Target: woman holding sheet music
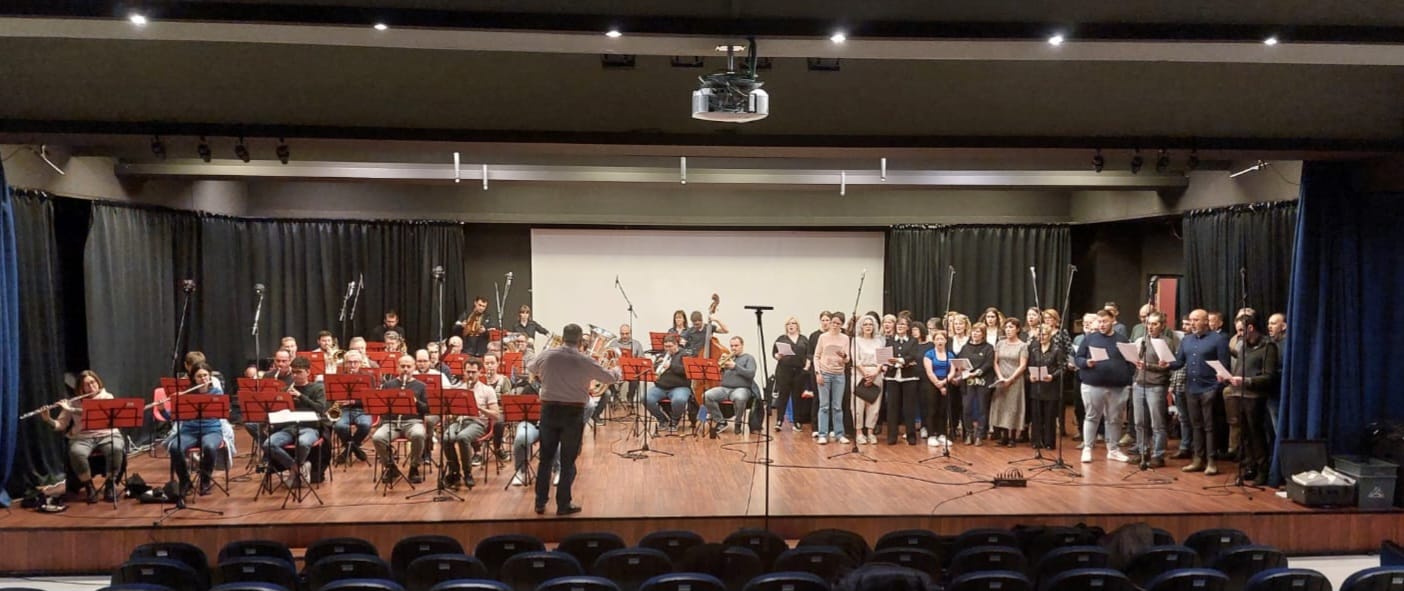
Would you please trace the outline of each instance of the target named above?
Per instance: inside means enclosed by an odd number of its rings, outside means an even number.
[[[1035,448],[1051,449],[1055,447],[1057,434],[1056,428],[1061,408],[1060,376],[1066,368],[1066,351],[1054,342],[1055,329],[1043,324],[1037,330],[1037,340],[1029,346],[1028,352],[1031,428],[1030,441]]]
[[[772,347],[772,355],[777,361],[775,377],[775,387],[777,394],[775,431],[781,431],[787,406],[793,401],[796,406],[808,400],[801,399],[800,394],[805,386],[805,372],[809,364],[809,340],[801,333],[798,318],[791,316],[785,320],[785,333],[777,337]],[[800,414],[798,407],[793,414],[797,419],[810,413]],[[780,350],[782,344],[789,350],[787,355]],[[798,429],[802,421],[796,420],[794,428]]]
[[[993,346],[985,342],[986,326],[981,322],[969,327],[970,332],[969,341],[958,352],[957,359],[962,359],[970,366],[968,371],[954,371],[950,381],[960,386],[963,412],[962,421],[966,445],[980,446],[988,428],[988,412],[990,397],[990,385],[995,354]]]

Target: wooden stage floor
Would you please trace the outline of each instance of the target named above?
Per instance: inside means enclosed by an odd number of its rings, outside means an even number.
[[[386,553],[403,536],[422,532],[456,536],[469,547],[487,534],[528,532],[551,542],[576,531],[612,530],[632,542],[653,529],[690,528],[715,541],[738,528],[766,526],[792,539],[824,526],[855,530],[874,540],[888,530],[917,527],[951,534],[976,526],[1085,523],[1111,529],[1128,522],[1147,521],[1180,537],[1207,527],[1237,527],[1256,540],[1299,555],[1377,550],[1381,539],[1404,537],[1404,512],[1307,509],[1267,491],[1203,490],[1204,486],[1232,482],[1234,464],[1221,463],[1228,473],[1214,477],[1179,472],[1182,460],[1156,471],[1140,472],[1135,466],[1107,461],[1100,446],[1093,463],[1081,464],[1069,439],[1063,452],[1081,478],[1054,471],[1030,473],[1035,462],[1009,463],[1033,456],[1027,445],[1014,448],[953,446],[952,453],[970,466],[939,459],[940,447],[876,444],[859,447],[874,462],[853,455],[829,459],[852,446],[819,445],[806,433],[770,433],[770,470],[756,460],[765,456],[764,436],[729,434],[718,439],[665,437],[652,441],[652,448],[677,454],[634,461],[617,455],[638,445],[630,420],[620,420],[586,433],[574,495],[585,511],[571,517],[535,516],[530,488],[510,487],[511,463],[499,474],[492,468],[472,491],[459,491],[465,501],[433,502],[431,494],[410,501],[405,495],[432,487],[433,473],[413,492],[403,482],[387,496],[373,489],[370,467],[335,468],[334,480],[319,487],[323,506],[311,498],[282,510],[282,493],[255,501],[256,477],[241,478],[245,458],[236,459],[230,493],[199,497],[193,507],[223,511],[222,516],[185,511],[155,527],[163,507],[123,500],[115,511],[110,504],[73,502],[65,513],[45,514],[15,508],[0,515],[0,547],[27,551],[0,552],[0,572],[100,572],[116,566],[134,546],[151,541],[191,541],[214,555],[222,544],[235,539],[272,538],[299,548],[318,538],[348,535],[371,539]],[[158,485],[166,480],[168,461],[143,455],[133,458],[130,469]],[[1019,467],[1028,479],[1026,487],[993,487],[995,474]]]

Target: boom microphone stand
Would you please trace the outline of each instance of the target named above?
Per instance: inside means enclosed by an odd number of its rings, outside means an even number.
[[[640,447],[616,454],[620,457],[636,461],[649,458],[649,452],[673,457],[673,453],[659,450],[651,449],[649,443],[650,436],[649,419],[649,414],[646,409],[641,409],[636,412],[634,429],[641,434],[641,443]],[[627,305],[627,310],[630,318],[631,338],[638,338],[632,336],[632,320],[635,316],[634,307],[617,276],[616,285]],[[636,403],[642,405],[646,396],[646,392],[636,392]],[[638,431],[640,426],[639,421],[642,420],[642,430]],[[643,380],[639,380],[641,386]]]
[[[1041,455],[1042,447],[1030,436],[1031,444],[1035,452],[1034,457],[1006,462],[1010,465],[1033,461],[1044,462],[1049,460]],[[1035,307],[1042,311],[1041,303],[1038,291],[1036,270],[1034,266],[1030,266],[1029,269],[1034,293]],[[1031,339],[1029,346],[1031,347],[1040,346],[1038,340],[1037,331],[1032,327],[1030,327]],[[1029,380],[1025,387],[1032,387],[1033,380]],[[1058,395],[1061,400],[1061,388]]]
[[[850,399],[849,409],[854,420],[855,434],[850,438],[853,447],[848,451],[830,456],[828,459],[834,459],[850,455],[855,455],[859,458],[872,462],[877,462],[877,460],[868,456],[860,451],[857,434],[862,428],[863,420],[857,415],[856,375],[848,370],[856,361],[856,337],[860,324],[857,319],[858,308],[866,276],[866,269],[861,273],[853,310],[853,329],[854,335],[850,335],[850,348],[847,361],[843,370],[848,383],[847,388]],[[840,420],[838,427],[841,431],[843,426]],[[840,399],[839,404],[843,404]]]
[[[261,314],[261,309],[264,301],[265,287],[263,283],[256,283],[254,287],[258,298],[251,332],[254,343],[255,351],[255,355],[254,359],[256,366],[261,356],[259,337],[259,329]]]
[[[1244,478],[1244,457],[1247,453],[1246,442],[1240,441],[1238,450],[1239,458],[1235,472],[1235,476],[1232,482],[1219,485],[1204,486],[1203,490],[1224,489],[1236,489],[1247,494],[1251,491],[1264,491],[1263,487],[1252,484],[1247,484]],[[1239,338],[1238,349],[1238,377],[1242,385],[1246,380],[1247,327],[1245,323],[1244,334]],[[1246,269],[1241,266],[1240,271],[1241,292],[1240,303],[1240,309],[1247,308],[1247,294]],[[1206,454],[1210,453],[1206,445]],[[1257,326],[1252,329],[1257,333]],[[1258,338],[1265,338],[1261,334]]]
[[[951,438],[954,434],[953,425],[954,419],[952,415],[952,399],[954,394],[948,393],[944,395],[945,401],[945,431],[942,435],[944,442],[941,455],[920,460],[917,464],[923,464],[929,461],[943,460],[954,462],[968,466],[974,463],[957,458],[951,452]],[[944,314],[949,309],[956,271],[953,265],[948,265],[948,287],[946,295],[946,305],[939,311]],[[955,357],[955,353],[950,348],[948,338],[947,354],[948,360]]]
[[[432,268],[431,273],[437,288],[437,342],[444,343],[444,307],[443,303],[444,293],[444,277],[445,271],[443,265],[437,265]],[[442,344],[440,350],[442,353]]]
[[[764,495],[763,529],[769,530],[770,502],[770,466],[772,462],[770,452],[770,444],[773,438],[770,434],[765,432],[765,426],[769,418],[768,412],[769,400],[762,391],[761,400],[757,412],[761,412],[763,416],[761,434],[765,444],[765,457],[763,461],[765,474]],[[746,305],[745,309],[754,310],[757,318],[758,342],[762,348],[765,342],[762,317],[765,310],[774,310],[773,306],[753,305]],[[761,359],[763,380],[769,376],[767,355],[758,355]]]
[[[1062,449],[1063,447],[1062,441],[1065,434],[1065,429],[1060,428],[1055,439],[1056,457],[1049,463],[1031,469],[1031,473],[1060,470],[1065,472],[1074,477],[1081,477],[1081,474],[1065,461]],[[1070,301],[1070,292],[1073,279],[1077,271],[1077,267],[1070,264],[1068,281],[1065,287],[1064,300],[1058,330],[1062,333]],[[1059,377],[1059,389],[1060,397],[1064,389],[1067,370],[1065,366]],[[1060,401],[1058,414],[1062,415],[1066,412]],[[1060,416],[1059,425],[1063,425],[1062,416]],[[1067,352],[1065,352],[1065,363],[1066,365]]]

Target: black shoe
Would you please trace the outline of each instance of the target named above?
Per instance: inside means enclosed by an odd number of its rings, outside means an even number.
[[[84,486],[85,497],[88,504],[95,504],[98,500],[99,495],[98,491],[92,482],[88,481]]]
[[[463,478],[462,485],[471,490],[476,484],[474,479],[470,474]]]
[[[357,460],[362,461],[368,461],[367,454],[359,447],[352,447],[351,452]]]
[[[559,507],[556,514],[560,516],[570,515],[578,513],[582,511],[582,506],[572,504],[563,507]]]
[[[117,493],[115,483],[111,482],[106,482],[102,490],[102,497],[104,502],[115,502]]]
[[[545,505],[535,505],[534,510],[536,514],[540,515],[544,514],[546,509]]]
[[[424,480],[418,468],[415,467],[410,469],[409,473],[408,480],[411,484],[421,484]]]
[[[443,478],[443,486],[451,488],[456,488],[461,482],[462,478],[459,472],[455,471],[449,471]]]
[[[201,478],[199,485],[199,496],[208,496],[212,492],[214,485],[212,478]]]
[[[385,484],[390,484],[394,482],[399,475],[399,469],[392,465],[383,468],[381,478],[381,482]]]
[[[1175,459],[1190,459],[1193,455],[1192,451],[1187,449],[1182,449],[1172,456]]]
[[[499,448],[495,451],[498,460],[504,462],[510,459],[510,454],[504,449]]]

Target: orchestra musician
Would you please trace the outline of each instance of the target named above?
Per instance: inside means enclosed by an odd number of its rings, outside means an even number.
[[[721,320],[714,316],[710,317],[710,323],[705,323],[701,311],[694,311],[690,314],[691,324],[681,335],[686,344],[682,348],[683,356],[694,356],[703,351],[712,334],[729,334],[726,326]]]
[[[394,353],[401,354],[406,353],[405,348],[405,342],[400,332],[393,330],[387,330],[384,334],[385,351],[388,353]]]
[[[410,464],[408,479],[413,485],[423,482],[420,467],[423,461],[427,434],[423,418],[429,411],[425,385],[411,377],[415,367],[415,358],[405,355],[399,358],[396,365],[398,372],[397,377],[386,382],[382,389],[407,389],[414,393],[418,412],[414,414],[386,414],[381,417],[381,425],[372,436],[373,444],[384,467],[382,482],[391,483],[399,474],[390,447],[391,441],[398,437],[406,437],[410,442],[409,460]]]
[[[334,335],[329,331],[324,330],[319,332],[317,340],[318,344],[317,351],[322,354],[324,362],[324,374],[335,374],[337,369],[335,359],[337,353],[336,340]]]
[[[342,414],[332,427],[334,431],[343,444],[346,454],[336,459],[340,463],[347,462],[349,456],[354,455],[357,460],[368,461],[367,455],[360,447],[370,433],[373,418],[364,412],[360,401],[350,400],[341,403]],[[353,375],[370,373],[364,366],[363,353],[355,348],[346,352],[340,373]]]
[[[221,419],[201,419],[195,420],[177,421],[174,434],[168,441],[171,468],[177,476],[182,496],[187,494],[192,485],[185,450],[198,446],[200,450],[199,481],[199,495],[204,496],[210,494],[214,484],[212,475],[217,455],[223,440]],[[223,389],[214,382],[212,368],[202,360],[191,367],[192,384],[201,385],[194,393],[224,395]]]
[[[272,367],[262,373],[260,377],[266,379],[277,379],[285,388],[293,383],[293,375],[292,364],[295,353],[290,353],[285,349],[279,349],[274,353]],[[267,431],[263,423],[250,422],[246,421],[243,426],[250,435],[254,446],[264,446],[267,439]]]
[[[296,339],[291,336],[285,336],[280,341],[280,346],[279,350],[287,351],[291,356],[295,356],[298,350],[298,345]]]
[[[536,320],[532,318],[532,311],[530,306],[524,304],[519,307],[517,325],[511,329],[511,332],[519,333],[525,336],[526,340],[526,348],[533,350],[535,349],[534,342],[537,335],[548,335],[551,333],[539,324]]]
[[[265,448],[273,470],[291,469],[293,487],[302,486],[300,467],[308,460],[312,447],[320,437],[320,428],[327,424],[325,417],[327,403],[323,384],[310,380],[310,362],[305,358],[300,357],[290,361],[291,385],[289,390],[295,411],[309,411],[317,413],[319,420],[316,424],[295,423],[282,426],[271,433],[266,441]],[[295,443],[295,457],[287,453],[283,446]]]
[[[753,356],[744,352],[744,339],[739,336],[733,336],[728,343],[731,357],[722,364],[723,375],[720,385],[706,391],[703,396],[703,401],[713,424],[710,437],[716,438],[717,434],[727,432],[731,425],[721,413],[720,402],[728,399],[732,401],[737,433],[741,433],[743,413],[752,397],[757,363]]]
[[[398,333],[402,340],[408,341],[402,327],[399,322],[400,319],[397,311],[393,308],[386,311],[383,316],[383,323],[371,329],[370,334],[371,340],[383,342],[387,341],[386,333],[393,330]]]
[[[487,300],[479,296],[474,298],[473,309],[462,319],[456,322],[450,332],[462,337],[464,352],[471,356],[480,358],[487,353],[488,337],[488,330],[495,327],[492,318],[487,313]]]
[[[444,437],[445,441],[444,453],[447,461],[445,483],[450,486],[457,486],[461,480],[462,485],[471,488],[475,485],[472,470],[475,443],[487,432],[489,423],[501,423],[502,415],[498,402],[498,394],[493,388],[478,379],[482,364],[481,360],[470,358],[464,363],[465,383],[470,385],[480,415],[472,416],[458,416],[446,424]]]
[[[99,494],[93,483],[93,470],[89,456],[96,450],[100,450],[106,458],[108,476],[102,489],[103,500],[112,501],[115,495],[116,480],[125,462],[125,438],[119,429],[83,430],[83,409],[80,401],[63,400],[57,404],[61,411],[55,419],[47,411],[39,416],[56,431],[63,433],[68,440],[69,463],[89,503],[96,503]],[[101,400],[115,398],[105,388],[102,380],[95,372],[88,370],[80,374],[79,395],[86,399]]]
[[[683,414],[692,395],[691,384],[686,375],[682,359],[683,357],[678,335],[670,334],[664,338],[664,354],[655,365],[655,383],[646,391],[645,404],[647,409],[658,421],[660,430],[665,429],[670,433],[676,433]],[[660,401],[666,397],[670,400],[670,411],[666,414],[662,411]]]
[[[479,380],[493,390],[499,401],[501,396],[509,393],[512,387],[511,380],[506,376],[499,373],[500,362],[497,356],[489,354],[482,359],[482,369]],[[499,460],[505,461],[508,456],[503,446],[506,424],[500,420],[494,420],[493,427],[492,448]]]
[[[362,367],[368,369],[379,369],[379,364],[370,358],[367,353],[367,347],[366,340],[359,336],[349,339],[347,351],[359,351]],[[346,362],[343,358],[343,364]]]
[[[644,350],[643,344],[632,336],[632,328],[628,323],[620,326],[618,337],[608,346],[616,349],[629,351],[632,357],[642,357]],[[633,381],[615,386],[616,395],[623,394],[622,399],[632,404],[635,400],[642,381]]]

